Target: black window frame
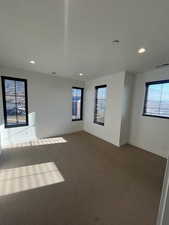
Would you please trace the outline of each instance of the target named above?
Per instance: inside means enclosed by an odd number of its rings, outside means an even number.
[[[1,76],[2,90],[3,105],[4,119],[4,124],[5,128],[11,128],[22,127],[27,126],[29,125],[28,116],[28,100],[27,85],[27,81],[26,79],[11,77],[5,76]],[[24,82],[25,86],[25,105],[26,119],[26,123],[24,124],[20,124],[8,125],[7,121],[7,117],[6,102],[5,85],[5,80],[9,80],[20,81]]]
[[[84,92],[84,88],[78,87],[72,87],[72,89],[76,89],[81,90],[81,98],[80,111],[80,118],[78,119],[72,119],[72,121],[82,121],[83,119],[83,102]]]
[[[94,111],[94,123],[99,125],[104,126],[105,122],[101,123],[103,122],[98,122],[97,119],[97,99],[98,101],[97,97],[97,93],[99,88],[107,88],[107,85],[97,85],[99,86],[95,86],[95,96]]]
[[[162,84],[169,83],[169,80],[160,80],[158,81],[146,82],[145,85],[145,94],[144,101],[143,114],[141,115],[148,117],[152,117],[165,119],[169,119],[169,117],[164,116],[152,115],[146,113],[146,109],[148,94],[148,90],[150,85],[158,84]]]

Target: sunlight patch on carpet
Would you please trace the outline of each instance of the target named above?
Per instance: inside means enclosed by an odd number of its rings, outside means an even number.
[[[54,162],[49,162],[47,163],[43,163],[32,165],[14,168],[0,170],[0,196],[7,195],[19,192],[33,189],[49,185],[60,183],[65,181],[59,170],[55,164]]]

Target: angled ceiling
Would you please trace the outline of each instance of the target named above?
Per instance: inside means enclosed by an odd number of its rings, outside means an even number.
[[[160,64],[169,62],[169,31],[168,27],[169,17],[169,1],[165,0],[73,0],[0,0],[0,29],[1,33],[0,40],[0,65],[5,66],[50,74],[55,71],[56,75],[70,77],[77,77],[80,72],[87,73],[87,78],[109,74],[123,70],[138,72],[146,71]],[[137,48],[144,47],[148,50],[144,55],[137,55]],[[114,39],[120,40],[119,45],[111,45]],[[29,64],[30,59],[37,61],[35,65]]]

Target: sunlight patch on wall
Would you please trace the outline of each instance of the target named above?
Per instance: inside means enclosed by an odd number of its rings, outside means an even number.
[[[59,170],[56,166],[54,162],[47,162],[49,163],[44,163],[27,166],[20,167],[0,170],[0,196],[8,195],[11,194],[19,192],[33,189],[45,186],[63,182],[65,181]]]
[[[50,138],[38,139],[31,141],[23,143],[12,144],[8,144],[3,146],[3,149],[17,148],[24,147],[33,146],[46,145],[60,143],[66,143],[67,141],[62,137],[56,137],[54,138]]]

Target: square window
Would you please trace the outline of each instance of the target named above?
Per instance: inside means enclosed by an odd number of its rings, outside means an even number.
[[[146,89],[144,105],[144,109],[143,114],[144,116],[148,116],[164,118],[169,118],[169,80],[165,80],[161,81],[158,81],[146,83]]]

